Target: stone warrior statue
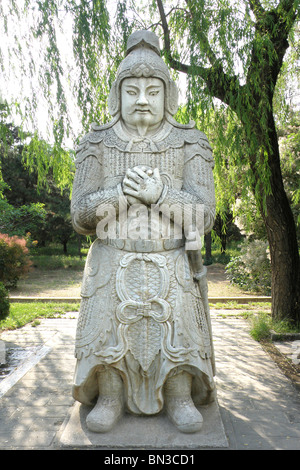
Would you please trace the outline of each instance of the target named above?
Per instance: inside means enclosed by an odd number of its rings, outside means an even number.
[[[98,234],[88,254],[82,282],[82,298],[77,328],[75,351],[77,361],[73,389],[73,398],[86,405],[95,405],[87,417],[87,427],[94,432],[106,432],[112,428],[125,410],[138,415],[154,415],[164,409],[170,419],[181,432],[195,432],[201,429],[203,418],[196,406],[209,403],[215,399],[214,362],[206,279],[198,244],[193,244],[201,235],[210,231],[214,223],[215,205],[212,152],[205,135],[194,127],[194,122],[184,126],[172,119],[178,107],[177,87],[170,77],[167,67],[160,56],[159,41],[154,33],[147,31],[137,31],[129,37],[126,56],[119,68],[108,99],[109,110],[113,118],[110,123],[100,126],[93,124],[92,129],[82,140],[77,151],[76,168],[71,207],[73,226],[78,233],[87,235]],[[187,209],[180,225],[178,213]],[[199,207],[203,208],[202,217],[196,217]]]

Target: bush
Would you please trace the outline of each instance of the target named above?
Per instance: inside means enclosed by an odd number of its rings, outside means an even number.
[[[16,236],[9,237],[9,235],[0,233],[0,282],[2,282],[6,288],[16,287],[18,281],[20,277],[28,272],[32,264],[29,258],[29,251],[26,245],[27,242],[25,238],[20,238]]]
[[[0,283],[0,320],[4,320],[9,314],[10,310],[9,298],[8,297],[8,292],[3,283],[1,281]]]
[[[258,240],[246,241],[240,245],[240,254],[232,258],[226,267],[226,272],[228,275],[231,282],[237,285],[241,288],[248,291],[255,292],[266,295],[270,295],[271,291],[271,272],[269,255],[268,244],[266,241]]]

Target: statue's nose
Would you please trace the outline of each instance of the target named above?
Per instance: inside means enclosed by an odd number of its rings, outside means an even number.
[[[146,96],[145,93],[140,93],[136,102],[136,104],[140,105],[144,105],[148,104],[148,101]]]

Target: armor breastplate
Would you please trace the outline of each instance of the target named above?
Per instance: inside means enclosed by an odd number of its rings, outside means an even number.
[[[148,138],[141,139],[137,138],[125,143],[125,149],[120,149],[121,145],[110,146],[109,138],[103,145],[102,155],[102,171],[103,179],[102,186],[104,190],[115,186],[121,183],[127,170],[136,166],[145,166],[153,169],[158,167],[163,183],[170,187],[180,190],[183,183],[184,151],[184,147],[158,149],[153,141]],[[148,223],[148,231],[147,240],[141,246],[141,240],[137,241],[129,240],[122,241],[108,240],[108,243],[123,249],[130,251],[162,251],[175,248],[180,246],[184,243],[182,239],[161,241],[160,239],[164,237],[163,232],[156,232],[149,216]],[[167,224],[172,232],[173,222],[171,219],[162,219],[161,214],[159,216],[160,220],[163,225]],[[130,217],[128,221],[130,226]],[[174,234],[169,236],[173,238]],[[145,240],[144,236],[141,237]]]
[[[148,148],[137,149],[135,145],[131,151],[122,151],[117,148],[108,147],[104,145],[102,166],[104,179],[103,184],[104,189],[115,186],[122,181],[128,168],[132,168],[135,166],[144,165],[153,169],[157,167],[160,171],[161,178],[164,184],[179,190],[181,189],[183,180],[184,154],[183,148],[169,148],[169,150],[153,152]]]

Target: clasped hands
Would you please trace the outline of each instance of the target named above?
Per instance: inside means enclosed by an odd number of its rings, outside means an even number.
[[[160,197],[163,189],[163,185],[158,168],[153,170],[144,166],[137,166],[127,170],[126,174],[123,181],[123,192],[127,197],[128,202],[131,204],[138,204],[143,203],[147,205],[156,204]]]

